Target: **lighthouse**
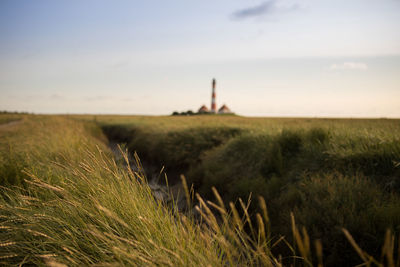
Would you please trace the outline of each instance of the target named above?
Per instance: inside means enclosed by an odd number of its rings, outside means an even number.
[[[216,81],[214,78],[212,81],[212,91],[211,108],[211,113],[215,113],[217,112],[216,103],[216,92],[215,94]]]
[[[216,100],[216,91],[215,93],[216,87],[216,78],[212,79],[212,92],[211,105],[211,109],[209,110],[206,106],[206,105],[201,106],[196,114],[211,114],[209,113],[218,114],[234,114],[225,104],[219,109],[217,109]]]

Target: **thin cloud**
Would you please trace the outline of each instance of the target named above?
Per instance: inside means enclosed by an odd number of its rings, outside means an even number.
[[[364,63],[358,62],[345,62],[341,64],[332,64],[330,67],[331,70],[366,70],[368,69],[368,65]]]
[[[242,19],[250,17],[255,17],[265,15],[274,11],[275,5],[275,1],[268,1],[266,2],[260,4],[260,5],[252,7],[239,10],[233,13],[233,17],[237,19]]]
[[[255,17],[267,16],[278,12],[287,11],[291,11],[296,10],[300,7],[296,4],[289,5],[283,6],[284,5],[279,5],[277,0],[271,0],[263,2],[262,3],[256,6],[246,8],[238,10],[231,15],[235,19],[245,19]]]

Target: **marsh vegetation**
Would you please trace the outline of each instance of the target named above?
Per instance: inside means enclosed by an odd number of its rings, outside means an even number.
[[[0,129],[0,168],[1,186],[0,213],[1,263],[7,265],[31,264],[38,265],[101,265],[232,266],[325,265],[330,266],[366,264],[396,266],[400,217],[400,167],[400,124],[398,120],[271,119],[231,116],[154,117],[124,116],[41,116],[26,115],[18,125]],[[180,173],[185,175],[183,186],[189,209],[183,213],[174,206],[156,200],[147,184],[147,179],[139,163],[139,158],[146,163],[163,168],[172,184],[180,182]],[[111,140],[123,143],[122,159],[115,159],[107,144]],[[136,169],[129,166],[128,154],[137,151]],[[10,121],[5,113],[1,121]]]

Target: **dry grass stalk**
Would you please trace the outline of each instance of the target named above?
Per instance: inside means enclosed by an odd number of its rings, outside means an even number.
[[[180,177],[182,184],[183,189],[184,189],[186,201],[187,208],[190,209],[191,205],[191,200],[189,190],[188,188],[186,179],[184,175],[180,175]]]

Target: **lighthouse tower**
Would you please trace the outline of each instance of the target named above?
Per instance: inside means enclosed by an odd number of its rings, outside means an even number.
[[[211,108],[211,113],[215,113],[217,112],[216,103],[216,92],[215,94],[216,81],[214,78],[212,81],[212,91]]]

